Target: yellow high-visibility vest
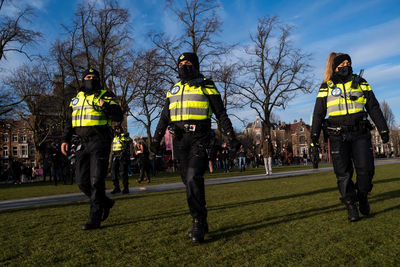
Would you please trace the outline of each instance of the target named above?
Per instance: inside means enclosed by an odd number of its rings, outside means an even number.
[[[356,89],[351,88],[352,80],[349,81],[344,84],[335,84],[331,80],[327,82],[327,88],[320,88],[317,98],[322,97],[327,97],[327,109],[329,117],[339,116],[358,113],[364,111],[365,105],[367,100],[364,95],[363,91],[371,91],[370,85],[366,82],[360,82]]]
[[[70,107],[72,107],[72,127],[94,126],[98,126],[105,125],[111,126],[111,119],[107,118],[106,114],[101,110],[99,103],[100,98],[108,91],[105,90],[101,90],[100,94],[96,95],[94,94],[85,96],[84,92],[79,92],[76,97],[72,99],[70,103]],[[107,102],[111,105],[119,105],[110,97],[103,97],[103,101]]]
[[[212,115],[212,112],[208,97],[207,95],[219,95],[219,93],[215,86],[211,84],[202,85],[195,85],[191,86],[187,83],[183,83],[180,81],[171,88],[167,93],[167,97],[169,100],[170,120],[174,122],[180,121],[191,120],[203,120],[210,119]]]
[[[119,137],[118,135],[114,137],[112,145],[112,150],[115,152],[124,150],[123,149],[123,142],[127,142],[131,141],[131,138],[124,136],[126,135],[122,133]]]

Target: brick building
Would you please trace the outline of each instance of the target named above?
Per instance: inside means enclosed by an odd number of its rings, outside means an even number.
[[[290,124],[286,124],[285,122],[281,122],[272,125],[271,133],[270,133],[273,144],[278,151],[282,152],[286,150],[293,154],[293,156],[297,157],[301,157],[304,153],[308,154],[309,147],[310,143],[310,126],[305,123],[301,118],[300,121],[294,120],[294,122]],[[255,121],[248,124],[244,132],[244,134],[252,138],[254,144],[258,146],[265,137],[264,123],[257,117]]]
[[[299,122],[295,119],[293,123],[278,122],[277,124],[273,124],[270,133],[273,144],[278,154],[291,153],[293,157],[301,157],[305,154],[309,157],[309,147],[311,142],[310,135],[311,127],[300,118]],[[388,144],[383,144],[377,129],[373,129],[371,132],[373,148],[374,148],[374,153],[376,157],[396,157],[400,156],[400,130],[396,129],[392,129],[390,132],[390,140]],[[256,146],[259,146],[260,142],[265,136],[264,123],[257,117],[255,121],[251,123],[249,123],[244,131],[244,135],[248,136]],[[323,160],[329,160],[329,153],[327,144],[325,144],[323,134],[321,131],[320,144],[322,149],[321,156]]]
[[[1,152],[0,157],[0,173],[6,170],[11,166],[11,160],[17,160],[27,166],[32,166],[35,162],[35,153],[33,139],[33,134],[30,130],[26,122],[22,121],[5,120],[0,122],[0,134],[1,138],[0,143]]]

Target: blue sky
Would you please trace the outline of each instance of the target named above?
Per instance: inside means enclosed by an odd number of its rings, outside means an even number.
[[[331,0],[309,1],[293,0],[281,1],[241,0],[220,0],[221,7],[218,13],[223,22],[223,31],[219,36],[227,43],[239,43],[243,45],[249,45],[249,34],[255,32],[258,19],[266,15],[278,15],[282,21],[294,26],[293,37],[294,44],[305,52],[312,53],[312,64],[315,83],[319,84],[322,79],[323,71],[328,55],[331,51],[349,53],[352,58],[354,71],[358,73],[361,68],[365,69],[364,76],[371,86],[379,101],[386,100],[392,108],[397,124],[400,124],[400,0],[375,0],[353,1]],[[150,44],[146,37],[147,31],[152,30],[163,31],[172,35],[180,32],[179,24],[173,14],[164,9],[164,0],[120,0],[120,5],[129,9],[131,14],[131,22],[135,47],[145,47]],[[37,16],[31,23],[32,27],[43,32],[44,39],[32,51],[46,53],[52,42],[57,38],[62,38],[61,24],[68,24],[72,18],[79,0],[19,0],[17,4],[30,3],[35,9]],[[308,123],[312,112],[317,92],[309,95],[298,96],[291,101],[285,110],[274,110],[282,121],[292,122],[301,118]],[[23,56],[9,53],[7,61],[3,60],[0,65],[3,70],[14,68],[26,60]],[[146,131],[139,129],[136,125],[130,124],[130,130],[137,135],[144,135]],[[242,116],[249,118],[256,116],[252,110],[241,112]],[[238,130],[243,130],[238,122],[233,122]],[[14,9],[8,8],[2,12],[12,13]]]

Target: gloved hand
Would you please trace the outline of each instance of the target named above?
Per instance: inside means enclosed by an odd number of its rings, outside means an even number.
[[[150,148],[153,153],[157,154],[158,150],[159,152],[160,146],[160,142],[156,141],[152,141],[151,146]]]
[[[381,131],[380,134],[381,138],[383,143],[388,143],[389,141],[389,131]]]
[[[319,137],[316,133],[312,133],[311,135],[311,139],[313,144],[319,144]]]
[[[318,168],[319,160],[319,155],[320,147],[318,143],[313,143],[315,142],[311,143],[310,148],[311,157],[311,161],[313,164],[313,168],[316,169]]]

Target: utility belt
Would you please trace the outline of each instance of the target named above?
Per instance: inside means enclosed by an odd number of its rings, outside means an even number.
[[[373,127],[369,121],[370,120],[363,120],[358,123],[359,124],[351,125],[341,125],[339,126],[331,125],[328,123],[324,124],[324,133],[325,131],[328,135],[338,135],[346,133],[356,132],[369,131],[373,129]]]
[[[183,134],[186,133],[193,133],[191,134],[207,131],[211,130],[210,129],[210,127],[200,123],[199,124],[195,123],[185,123],[183,124],[173,124],[169,126],[168,125],[168,129],[171,134],[172,135],[177,138]]]

